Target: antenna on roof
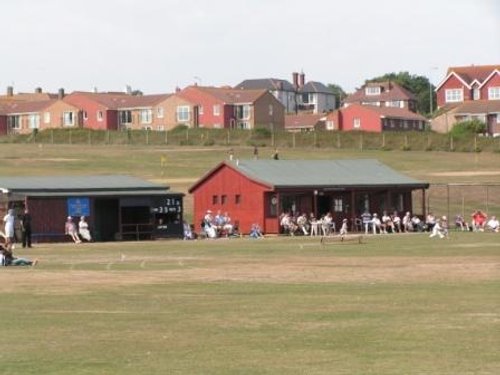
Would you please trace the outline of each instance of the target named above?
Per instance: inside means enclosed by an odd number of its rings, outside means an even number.
[[[131,95],[132,93],[132,89],[130,85],[126,85],[125,88],[125,90],[126,94]]]
[[[98,90],[96,86],[94,86],[93,89],[93,93],[98,93]]]

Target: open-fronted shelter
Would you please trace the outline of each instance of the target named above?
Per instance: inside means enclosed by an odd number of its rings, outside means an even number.
[[[384,211],[413,212],[412,192],[420,191],[422,195],[421,215],[425,215],[425,192],[429,184],[406,176],[373,159],[361,159],[357,160],[241,160],[232,162],[224,161],[211,170],[193,185],[188,191],[194,195],[194,220],[198,226],[207,210],[216,211],[227,211],[239,227],[242,232],[247,233],[253,223],[259,224],[266,233],[280,233],[279,217],[282,212],[299,213],[313,213],[317,218],[328,212],[332,213],[338,226],[345,217],[352,223],[365,209],[372,213]]]
[[[183,237],[183,194],[170,192],[168,187],[152,183],[135,177],[119,175],[100,175],[96,176],[61,176],[39,177],[0,177],[0,214],[13,207],[19,216],[27,207],[32,217],[32,230],[35,241],[59,241],[65,239],[65,221],[68,216],[73,217],[76,224],[81,216],[85,215],[96,241],[129,240],[137,240],[170,237]]]

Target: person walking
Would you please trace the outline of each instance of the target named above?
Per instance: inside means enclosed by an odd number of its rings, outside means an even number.
[[[32,246],[32,220],[31,215],[29,212],[28,208],[26,208],[23,215],[21,217],[22,242],[22,247],[24,248],[26,247],[31,248]]]
[[[6,215],[5,215],[3,219],[4,225],[5,238],[6,244],[10,244],[14,242],[14,238],[15,234],[14,235],[15,220],[14,211],[13,209],[9,209]]]

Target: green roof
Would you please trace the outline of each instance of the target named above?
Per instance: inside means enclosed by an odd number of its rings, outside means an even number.
[[[355,160],[240,160],[228,164],[251,179],[277,188],[306,187],[345,187],[364,186],[368,187],[381,186],[402,186],[427,188],[428,184],[406,176],[373,159],[359,159]]]
[[[29,196],[84,195],[88,194],[97,195],[144,195],[167,194],[169,187],[155,184],[135,177],[119,175],[99,175],[97,176],[55,176],[33,177],[0,177],[0,193],[9,194],[21,194]]]

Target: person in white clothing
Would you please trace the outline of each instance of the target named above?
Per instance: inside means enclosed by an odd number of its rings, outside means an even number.
[[[4,217],[3,220],[4,224],[5,238],[6,244],[10,244],[14,242],[15,220],[14,211],[13,209],[9,209],[7,213]]]
[[[348,221],[345,217],[345,219],[343,219],[342,225],[339,233],[342,238],[343,239],[346,234],[347,236],[348,232]]]
[[[92,236],[91,236],[88,224],[85,218],[85,216],[81,216],[78,226],[79,228],[79,236],[86,241],[91,242],[92,240]]]
[[[499,232],[500,228],[500,223],[496,216],[492,216],[488,221],[486,225],[486,227],[487,229],[495,232]]]
[[[372,219],[371,226],[372,224],[373,234],[377,234],[377,229],[380,234],[382,234],[383,233],[381,220],[379,218],[377,213],[374,213]]]

